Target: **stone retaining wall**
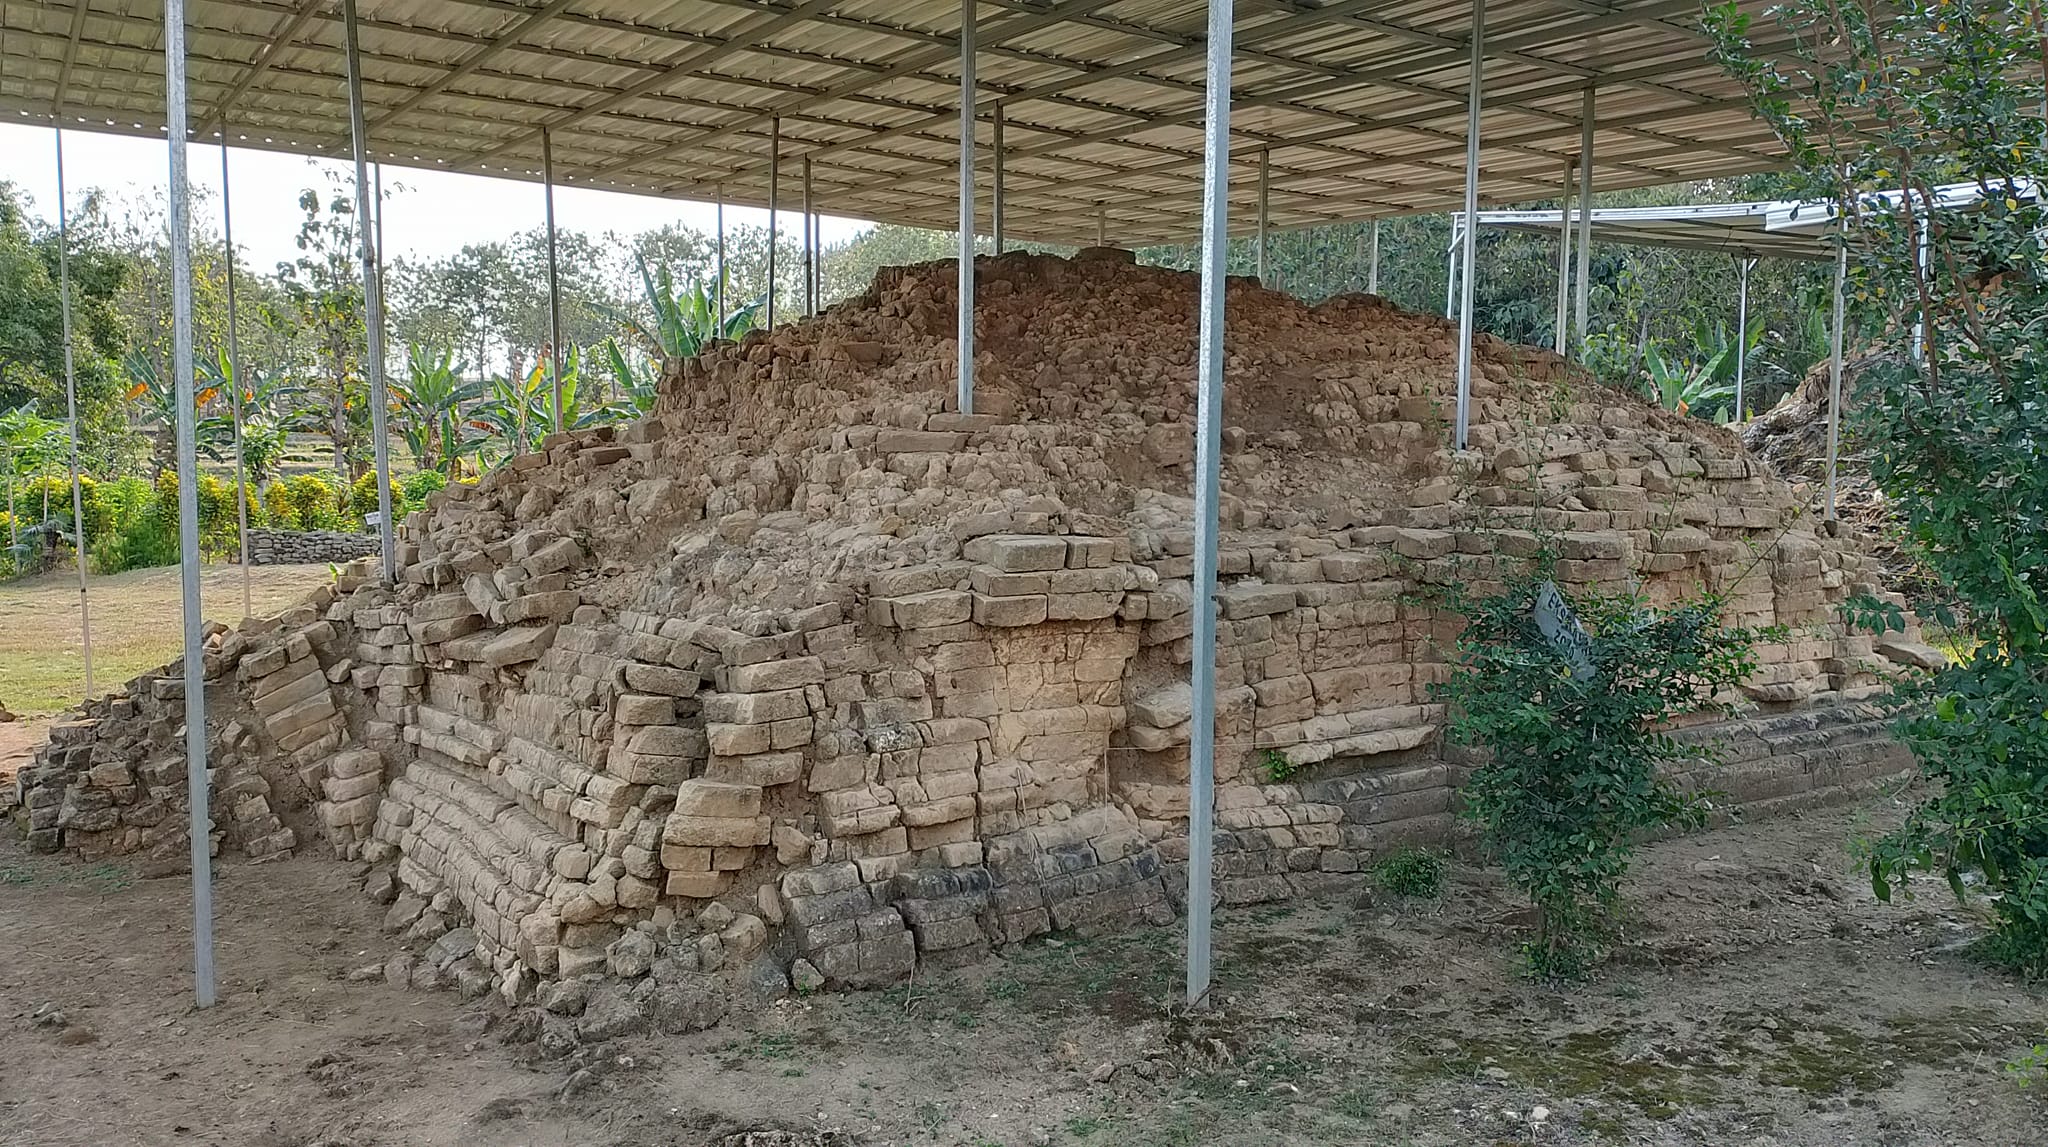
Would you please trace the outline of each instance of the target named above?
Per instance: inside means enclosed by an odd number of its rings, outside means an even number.
[[[373,534],[333,531],[298,531],[252,528],[247,532],[250,565],[301,564],[341,564],[375,553],[378,547],[378,537]]]

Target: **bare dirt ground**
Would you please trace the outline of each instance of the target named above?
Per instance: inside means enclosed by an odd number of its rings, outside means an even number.
[[[83,689],[83,639],[76,572],[60,569],[36,576],[0,582],[0,703],[23,715],[54,713],[78,702]],[[89,579],[96,690],[118,691],[127,681],[176,657],[182,646],[182,588],[177,567],[158,567]],[[332,575],[325,565],[277,565],[251,568],[251,607],[258,616],[273,613],[295,603]],[[242,618],[241,567],[217,565],[205,568],[201,575],[202,614],[229,625]]]
[[[985,964],[881,992],[791,999],[693,1038],[625,1040],[546,1061],[492,1005],[345,979],[391,950],[343,864],[313,859],[223,867],[218,884],[222,1004],[203,1014],[189,1008],[189,903],[182,879],[135,881],[126,869],[26,857],[10,837],[0,844],[0,1144],[206,1144],[281,1147],[465,1144],[723,1147],[1311,1145],[1628,1144],[1794,1147],[2040,1144],[2048,1122],[2048,1086],[2022,1090],[2003,1064],[2048,1036],[2048,991],[1975,964],[1961,949],[1977,923],[1937,888],[1895,907],[1876,904],[1845,847],[1897,816],[1888,799],[1859,808],[1811,814],[1650,846],[1630,891],[1637,915],[1627,945],[1593,983],[1554,989],[1518,978],[1513,947],[1523,916],[1487,870],[1457,866],[1443,898],[1226,911],[1219,916],[1218,1006],[1192,1019],[1164,1004],[1179,986],[1179,936],[1172,930],[1040,941]]]

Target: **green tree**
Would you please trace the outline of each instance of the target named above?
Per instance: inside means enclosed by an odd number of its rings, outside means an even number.
[[[296,242],[300,255],[278,266],[278,278],[284,297],[309,348],[307,388],[326,412],[322,429],[332,442],[334,470],[350,480],[368,469],[368,401],[364,359],[365,337],[359,239],[352,192],[333,182],[325,198],[315,189],[302,190],[298,202],[303,216]]]
[[[23,197],[13,185],[0,181],[0,409],[13,409],[32,402],[44,412],[66,411],[63,323],[59,268],[60,238],[55,227],[40,225],[27,214]],[[125,433],[120,372],[116,364],[127,343],[115,303],[130,273],[129,261],[108,242],[99,196],[87,195],[71,223],[69,262],[72,292],[73,357],[78,401],[81,446],[90,456],[107,458],[118,452]]]
[[[1898,731],[1915,752],[1932,793],[1874,853],[1870,870],[1879,895],[1890,895],[1916,869],[1944,871],[1959,895],[1971,875],[1996,894],[1990,955],[2038,973],[2048,973],[2048,471],[2041,444],[2048,441],[2048,368],[2038,350],[2048,325],[2048,206],[2038,193],[2048,168],[2043,156],[2044,30],[2039,7],[1981,0],[1911,0],[1875,9],[1799,0],[1768,17],[1769,54],[1754,50],[1754,19],[1731,5],[1713,20],[1722,60],[1789,148],[1804,192],[1832,203],[1843,221],[1853,302],[1870,318],[1881,357],[1846,404],[1851,434],[1868,451],[1872,475],[1905,520],[1908,534],[1951,598],[1971,646],[1966,657],[1909,690]],[[1960,181],[1979,193],[1973,204],[1941,206],[1935,188]]]

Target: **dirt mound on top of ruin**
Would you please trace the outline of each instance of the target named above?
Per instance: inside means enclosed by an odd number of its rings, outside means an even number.
[[[576,538],[603,561],[608,585],[586,587],[587,599],[614,606],[633,599],[677,610],[686,596],[714,610],[757,599],[801,601],[814,585],[843,583],[847,573],[949,558],[985,515],[1089,516],[1167,545],[1191,522],[1199,276],[1133,264],[1124,252],[1096,251],[1072,259],[1018,252],[977,260],[975,413],[955,409],[955,262],[882,269],[866,292],[817,315],[667,364],[656,409],[600,450],[579,435],[440,499],[412,535],[450,556],[538,527]],[[1740,453],[1730,433],[1602,387],[1553,352],[1480,336],[1475,347],[1469,452],[1448,449],[1455,391],[1455,324],[1358,294],[1311,305],[1236,277],[1227,286],[1222,520],[1225,531],[1415,524],[1413,506],[1446,523],[1470,505],[1471,486],[1530,476],[1620,435],[1634,443],[1616,457],[1654,458],[1657,449],[1730,460]],[[1558,492],[1562,509],[1587,509]]]

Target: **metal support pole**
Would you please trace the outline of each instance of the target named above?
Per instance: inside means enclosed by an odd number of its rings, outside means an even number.
[[[380,263],[371,226],[369,175],[367,169],[367,132],[363,103],[355,0],[343,0],[345,55],[356,180],[357,221],[363,267],[372,432],[378,493],[381,566],[386,584],[397,584],[396,552],[391,502],[383,330],[382,293],[379,271]]]
[[[1372,222],[1369,255],[1367,289],[1370,294],[1378,295],[1380,290],[1380,251],[1381,223],[1377,219]]]
[[[1475,266],[1481,117],[1484,80],[1484,0],[1473,0],[1470,50],[1464,203],[1465,229],[1460,255],[1461,265],[1458,317],[1459,322],[1454,447],[1459,450],[1466,449],[1470,417],[1471,379],[1474,336]]]
[[[1462,241],[1463,219],[1461,215],[1453,213],[1452,217],[1450,242],[1446,249],[1447,275],[1446,302],[1444,312],[1446,319],[1453,318],[1456,313],[1456,307],[1458,276],[1458,255]]]
[[[974,371],[974,246],[976,221],[974,156],[975,146],[975,0],[962,0],[960,40],[961,91],[960,95],[958,300],[957,329],[957,403],[960,414],[973,413]]]
[[[815,269],[813,246],[813,224],[812,166],[810,157],[806,154],[801,161],[801,188],[803,215],[804,315],[811,316],[816,314]]]
[[[1000,256],[1004,251],[1005,206],[1004,193],[1005,141],[1004,137],[1005,119],[1003,104],[997,103],[993,108],[992,131],[992,213],[991,218],[993,253]]]
[[[1841,417],[1845,304],[1845,285],[1848,253],[1846,235],[1839,250],[1833,283],[1832,320],[1829,369],[1830,397],[1826,466],[1826,493],[1825,518],[1831,521],[1837,518],[1838,459],[1840,422]]]
[[[1220,479],[1224,393],[1223,354],[1228,233],[1228,183],[1233,21],[1233,0],[1209,0],[1208,15],[1202,266],[1198,352],[1193,593],[1190,752],[1190,809],[1187,907],[1188,923],[1186,998],[1191,1005],[1203,1002],[1211,980],[1212,865],[1214,825],[1216,629]]]
[[[768,199],[769,223],[767,269],[767,291],[765,305],[765,327],[772,330],[776,316],[776,267],[777,261],[780,133],[779,117],[772,117],[771,122]]]
[[[1257,191],[1256,213],[1255,276],[1262,285],[1266,285],[1268,269],[1268,242],[1270,199],[1270,149],[1261,147]]]
[[[1096,247],[1107,247],[1107,232],[1106,207],[1098,206],[1097,214]]]
[[[717,320],[716,337],[723,337],[726,327],[726,298],[725,233],[723,217],[724,198],[722,182],[716,188],[715,224],[716,240],[714,273]]]
[[[248,547],[248,513],[243,434],[243,392],[246,386],[239,351],[237,309],[235,249],[232,236],[232,215],[226,122],[222,122],[221,162],[224,246],[226,257],[226,298],[228,337],[228,350],[236,482],[242,617],[253,617],[250,562]]]
[[[563,363],[558,265],[558,240],[554,201],[554,184],[551,133],[544,127],[541,133],[547,256],[547,269],[550,335],[550,367],[552,378],[553,427],[557,433],[564,429]]]
[[[1572,246],[1572,210],[1575,166],[1572,160],[1566,159],[1564,167],[1560,213],[1556,304],[1554,330],[1554,348],[1560,355],[1564,354],[1569,343],[1570,326],[1569,318]]]
[[[377,286],[380,308],[384,301],[385,262],[382,223],[385,200],[382,189],[381,166],[380,162],[372,165],[372,177],[374,216],[373,232],[377,262]]]
[[[1757,261],[1755,257],[1738,256],[1738,321],[1736,333],[1736,349],[1735,410],[1733,421],[1738,422],[1744,420],[1746,361],[1748,352],[1747,337],[1747,316],[1750,275]]]
[[[1593,174],[1595,110],[1595,93],[1589,86],[1582,94],[1580,172],[1578,191],[1579,209],[1575,277],[1574,329],[1581,346],[1589,335],[1590,262],[1592,200],[1594,189]]]
[[[62,123],[56,129],[56,162],[60,287],[67,409],[67,433],[70,461],[75,555],[79,584],[84,684],[83,699],[90,700],[94,693],[88,586],[88,541],[82,503],[82,474],[79,445],[72,316],[68,267],[68,217],[64,173]]]
[[[215,1003],[211,854],[210,784],[208,776],[201,603],[192,316],[193,312],[186,98],[186,35],[183,0],[165,0],[164,37],[169,155],[169,245],[172,298],[172,349],[175,403],[183,624],[183,674],[189,841],[193,894],[195,1003],[202,1009]],[[345,0],[352,14],[354,0]]]
[[[1916,316],[1910,353],[1911,361],[1916,365],[1925,365],[1931,348],[1927,313],[1922,309]],[[1927,281],[1930,264],[1931,220],[1921,220],[1917,242],[1916,259],[1922,280]]]

